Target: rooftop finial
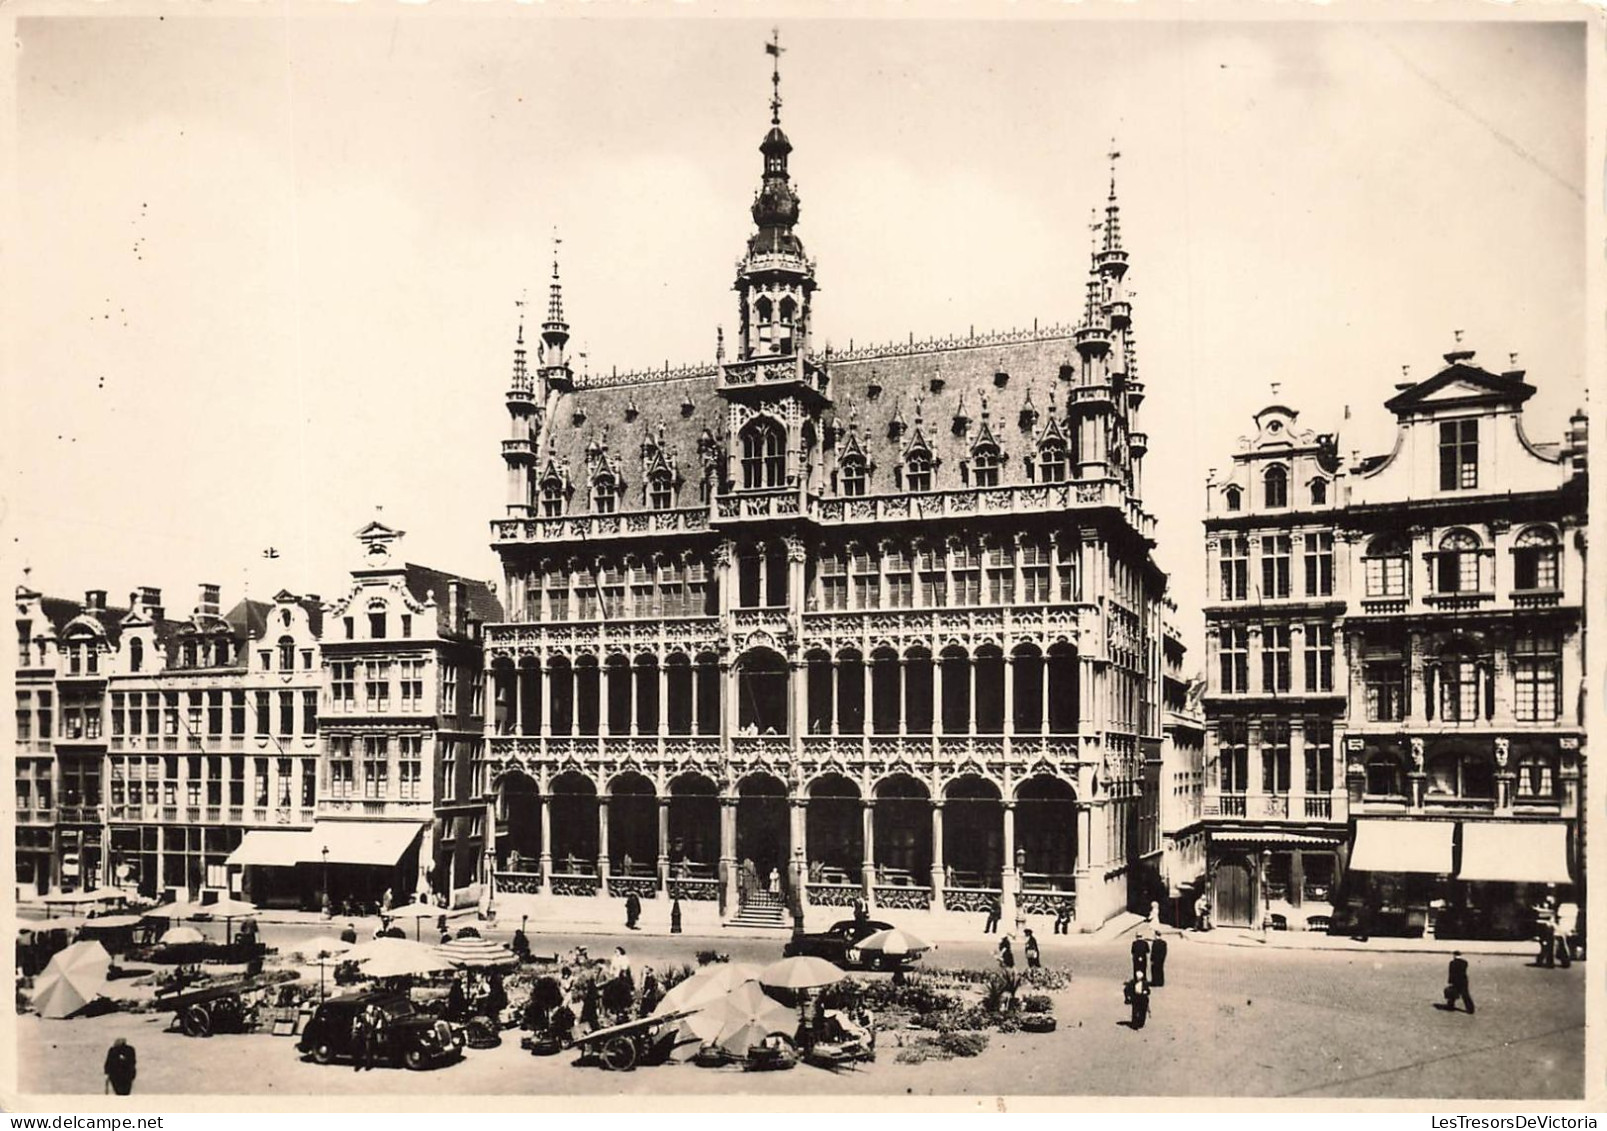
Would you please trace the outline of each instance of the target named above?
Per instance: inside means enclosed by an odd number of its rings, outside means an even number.
[[[1281,381],[1272,381],[1270,384],[1272,397],[1275,399],[1279,396],[1281,388]]]
[[[557,324],[564,322],[558,253],[562,241],[555,226],[553,232],[553,266],[549,297],[548,322]]]
[[[1116,178],[1116,162],[1122,155],[1117,148],[1116,140],[1113,136],[1111,140],[1111,148],[1107,155],[1109,161],[1110,171],[1109,199],[1114,200],[1116,196],[1115,182]]]
[[[779,58],[784,49],[779,44],[779,27],[773,27],[771,41],[767,42],[765,46],[766,53],[773,58],[773,71],[772,78],[773,92],[771,101],[772,119],[772,125],[779,125],[779,117],[782,101],[779,91],[780,84],[779,69]]]

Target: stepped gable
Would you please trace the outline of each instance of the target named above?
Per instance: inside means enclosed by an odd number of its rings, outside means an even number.
[[[893,491],[892,467],[899,465],[919,432],[934,457],[933,490],[961,489],[960,467],[982,434],[986,405],[986,426],[1004,457],[1000,485],[1027,483],[1022,455],[1035,455],[1037,442],[1050,419],[1051,397],[1063,436],[1069,383],[1060,378],[1060,368],[1076,357],[1069,329],[1047,328],[1040,332],[952,340],[881,349],[864,349],[828,358],[833,407],[827,418],[846,430],[857,414],[859,443],[876,469],[868,486],[871,494]],[[1029,396],[1036,418],[1029,429],[1023,431],[1021,415]],[[970,422],[963,435],[955,432],[955,418],[963,410]],[[890,437],[895,416],[905,424],[897,438]],[[994,375],[1008,373],[1008,381],[1000,389]],[[941,379],[941,392],[932,392],[934,378]],[[870,396],[873,383],[881,388],[875,397]]]
[[[713,366],[655,372],[651,371],[583,378],[574,391],[558,395],[533,471],[536,495],[551,470],[565,475],[572,492],[564,512],[573,516],[593,513],[591,479],[604,460],[626,487],[616,506],[617,513],[648,510],[644,486],[649,465],[644,456],[644,444],[662,445],[667,458],[679,476],[676,507],[700,506],[698,484],[703,475],[698,443],[706,427],[718,438],[723,435],[725,405],[716,394]],[[688,401],[694,406],[689,416],[683,408]]]

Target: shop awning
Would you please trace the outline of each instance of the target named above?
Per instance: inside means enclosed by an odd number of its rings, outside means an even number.
[[[300,862],[383,866],[395,866],[425,827],[417,822],[355,821],[317,821],[299,848]]]
[[[294,867],[302,859],[307,847],[308,832],[304,830],[252,830],[246,833],[237,849],[227,858],[226,864],[234,866]]]
[[[1331,848],[1339,842],[1338,838],[1282,831],[1261,832],[1241,830],[1211,831],[1211,839],[1215,842],[1231,844]]]
[[[1356,839],[1349,866],[1351,870],[1391,873],[1451,874],[1454,823],[1442,821],[1362,819],[1357,821]]]
[[[1559,823],[1510,822],[1465,822],[1462,827],[1462,857],[1458,878],[1471,881],[1568,884],[1572,882],[1567,865],[1567,828]]]

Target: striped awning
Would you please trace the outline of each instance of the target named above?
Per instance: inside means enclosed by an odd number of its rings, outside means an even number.
[[[1222,843],[1252,845],[1270,845],[1322,848],[1334,848],[1339,842],[1339,838],[1310,834],[1280,831],[1224,830],[1210,833],[1212,841]]]

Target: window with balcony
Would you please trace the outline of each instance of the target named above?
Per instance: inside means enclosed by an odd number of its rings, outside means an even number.
[[[1370,542],[1363,560],[1366,594],[1370,598],[1404,597],[1408,595],[1409,564],[1408,547],[1404,541],[1394,536],[1381,536]]]
[[[1304,557],[1305,595],[1309,597],[1318,596],[1330,596],[1333,592],[1334,545],[1332,532],[1308,532],[1304,537]]]
[[[1464,645],[1453,643],[1441,652],[1437,666],[1438,706],[1441,720],[1448,722],[1470,722],[1478,719],[1479,670],[1476,656]]]
[[[1334,689],[1334,630],[1331,624],[1307,624],[1304,631],[1305,690],[1310,693],[1329,692]]]
[[[674,488],[673,477],[668,470],[660,469],[651,475],[648,485],[648,503],[651,508],[657,510],[670,509],[674,504]]]
[[[1241,719],[1225,718],[1219,721],[1218,734],[1219,780],[1221,793],[1238,794],[1246,793],[1248,788],[1248,734],[1246,721]]]
[[[1482,563],[1485,557],[1478,537],[1466,529],[1456,529],[1445,533],[1440,542],[1435,566],[1436,592],[1443,594],[1463,594],[1477,593],[1485,591]]]
[[[749,423],[740,433],[742,480],[743,490],[755,490],[777,488],[785,486],[786,470],[785,432],[776,422],[760,417]]]
[[[1261,735],[1262,791],[1267,794],[1286,794],[1290,791],[1291,760],[1290,726],[1288,720],[1270,719],[1262,722]]]
[[[1545,527],[1530,527],[1519,534],[1515,541],[1513,553],[1513,587],[1518,590],[1557,590],[1560,582],[1558,538],[1554,531]]]
[[[974,448],[972,454],[972,463],[975,485],[980,488],[987,487],[998,487],[1000,480],[1000,471],[1002,459],[999,449],[991,443],[984,443]]]
[[[540,504],[543,517],[558,517],[564,513],[565,492],[562,480],[556,476],[549,476],[542,481],[540,489]]]
[[[928,492],[932,491],[932,459],[929,451],[922,447],[914,447],[907,453],[905,464],[905,484],[908,491],[913,493]]]
[[[1220,689],[1223,694],[1240,694],[1248,692],[1248,630],[1244,626],[1222,626],[1219,635]]]
[[[1334,730],[1332,721],[1325,719],[1307,719],[1304,725],[1305,790],[1308,795],[1329,794],[1334,788]]]
[[[618,481],[613,475],[607,472],[603,472],[595,476],[592,483],[592,509],[594,514],[610,514],[615,512],[619,492]]]
[[[1262,475],[1263,493],[1263,504],[1268,509],[1287,509],[1289,478],[1288,471],[1283,465],[1273,465],[1265,470]]]
[[[1477,488],[1478,484],[1479,458],[1478,421],[1474,419],[1441,422],[1439,431],[1440,477],[1440,489],[1447,491]]]
[[[1241,601],[1247,599],[1249,552],[1248,540],[1244,535],[1224,536],[1219,543],[1220,599],[1224,601]]]
[[[1287,693],[1291,688],[1291,631],[1288,625],[1269,625],[1262,627],[1262,692],[1269,694]]]
[[[1264,599],[1287,599],[1291,592],[1291,576],[1292,548],[1290,536],[1285,534],[1265,535],[1261,541],[1261,563],[1262,587],[1260,596]]]
[[[1058,439],[1052,439],[1045,442],[1039,449],[1039,476],[1043,483],[1058,483],[1068,480],[1068,464],[1066,446]]]
[[[1561,656],[1560,639],[1555,633],[1539,632],[1520,632],[1514,642],[1512,658],[1515,687],[1514,712],[1516,718],[1523,722],[1555,721],[1561,716]]]
[[[841,479],[843,495],[850,497],[858,497],[866,495],[867,485],[867,471],[864,459],[856,455],[845,459],[841,466]]]

